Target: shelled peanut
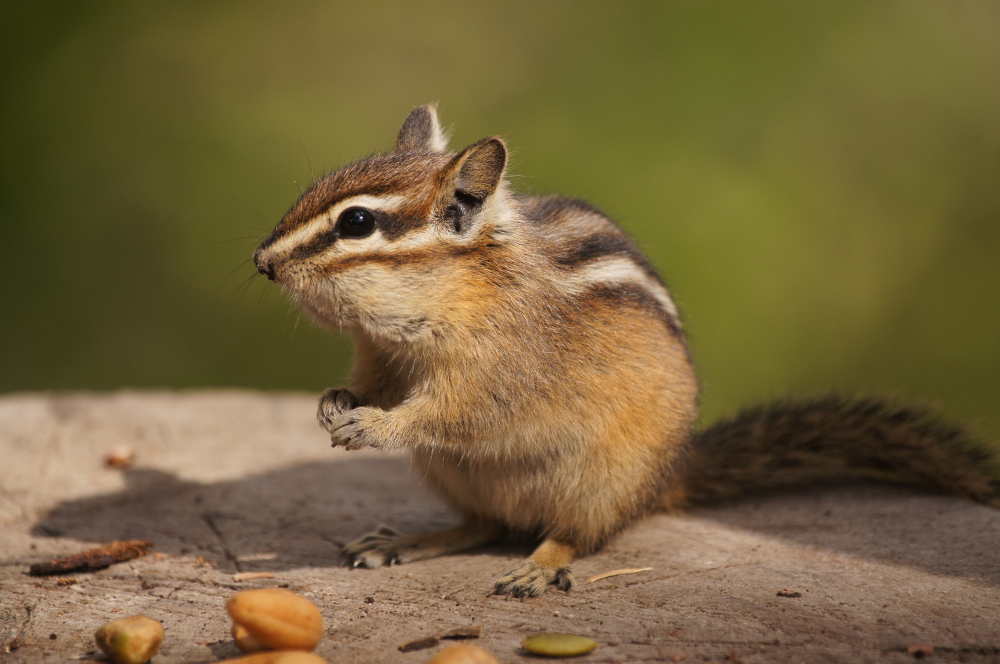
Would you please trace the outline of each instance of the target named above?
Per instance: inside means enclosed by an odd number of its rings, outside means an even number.
[[[427,664],[499,664],[498,660],[488,651],[475,645],[467,644],[460,644],[447,647],[437,653],[434,657],[427,661]]]
[[[238,593],[227,602],[227,610],[233,621],[233,636],[238,647],[245,652],[264,649],[285,650],[313,650],[324,633],[323,619],[317,607],[310,600],[285,589],[270,588],[249,590]]]
[[[272,651],[253,654],[231,659],[224,660],[218,664],[327,664],[325,659],[313,653],[299,650],[283,650],[279,651]]]
[[[143,615],[137,615],[108,622],[95,632],[95,642],[114,664],[142,664],[150,659],[158,650],[164,638],[164,629],[159,622]]]

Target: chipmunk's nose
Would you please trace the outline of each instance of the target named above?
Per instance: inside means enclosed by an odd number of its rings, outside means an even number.
[[[259,273],[267,277],[269,280],[274,281],[275,277],[274,265],[272,261],[264,259],[260,248],[254,252],[254,262]]]

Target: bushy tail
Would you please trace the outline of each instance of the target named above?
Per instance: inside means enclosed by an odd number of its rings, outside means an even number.
[[[853,400],[831,397],[810,401],[779,403],[747,410],[694,435],[689,453],[682,470],[684,502],[691,504],[710,503],[753,492],[823,484],[854,479],[869,479],[915,486],[961,495],[1000,508],[1000,446],[991,447],[970,437],[963,430],[934,418],[923,410],[895,406],[875,400]]]

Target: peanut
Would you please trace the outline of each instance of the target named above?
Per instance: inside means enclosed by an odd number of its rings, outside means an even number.
[[[281,651],[273,651],[243,656],[238,658],[222,660],[219,664],[327,664],[325,659],[312,653],[308,652],[293,650],[283,650]]]
[[[436,654],[432,659],[428,660],[427,664],[499,664],[498,660],[489,652],[484,649],[474,645],[464,644],[448,646]]]
[[[138,615],[120,619],[107,623],[97,630],[95,634],[96,643],[114,664],[144,664],[157,652],[164,638],[164,629],[159,622],[143,615]]]
[[[227,602],[227,610],[234,623],[233,635],[237,640],[237,645],[243,649],[242,642],[246,645],[279,650],[312,650],[322,637],[324,630],[323,619],[317,607],[306,598],[284,589],[271,588],[250,590],[237,593]]]

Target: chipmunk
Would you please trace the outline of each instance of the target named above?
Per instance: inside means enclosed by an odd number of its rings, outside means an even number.
[[[699,389],[678,310],[656,270],[615,222],[585,202],[557,196],[523,196],[512,192],[505,178],[509,152],[502,138],[485,138],[456,153],[449,151],[434,105],[416,107],[405,120],[391,152],[362,159],[318,180],[301,196],[253,255],[258,271],[279,284],[319,325],[352,333],[357,355],[348,389],[328,389],[320,399],[317,418],[337,448],[409,449],[416,469],[463,518],[462,526],[430,534],[403,535],[384,527],[345,546],[353,565],[372,568],[476,548],[511,534],[527,534],[541,541],[527,560],[495,581],[494,592],[522,597],[540,595],[551,585],[568,591],[575,583],[569,567],[574,558],[594,551],[637,518],[653,510],[707,502],[757,489],[809,485],[856,476],[942,488],[1000,507],[1000,464],[996,456],[958,430],[911,408],[895,408],[876,401],[828,399],[755,408],[700,432],[694,431]]]

